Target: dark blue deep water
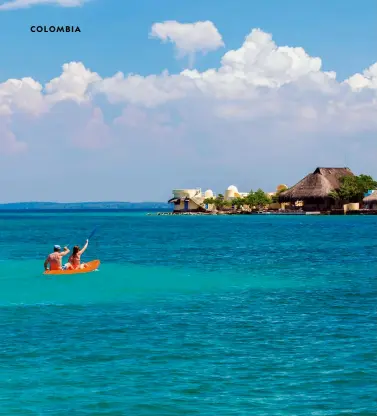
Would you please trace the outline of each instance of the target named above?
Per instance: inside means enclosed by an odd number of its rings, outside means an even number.
[[[1,213],[0,222],[0,415],[141,415],[229,415],[262,416],[377,415],[377,216],[294,216],[168,217],[148,216],[143,213]],[[82,244],[96,224],[100,226],[83,259],[101,259],[100,271],[81,275],[47,277],[42,275],[44,259],[54,244]]]

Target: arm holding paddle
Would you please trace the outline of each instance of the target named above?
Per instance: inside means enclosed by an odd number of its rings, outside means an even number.
[[[85,244],[83,248],[79,251],[79,255],[82,255],[85,251],[87,249],[89,240],[87,239]]]
[[[62,257],[68,254],[70,251],[68,247],[64,247],[64,251],[59,254],[62,256]]]
[[[64,247],[64,251],[61,252],[61,245],[54,245],[54,252],[49,255],[45,261],[44,264],[45,271],[44,274],[55,275],[64,274],[68,274],[85,273],[97,270],[100,264],[100,260],[94,260],[87,263],[81,263],[80,259],[81,255],[85,252],[88,247],[89,240],[93,237],[98,227],[96,226],[91,233],[86,242],[83,248],[80,250],[79,246],[73,247],[72,254],[68,262],[62,268],[62,257],[66,255],[70,252],[68,245]]]
[[[50,270],[53,269],[57,269],[55,270],[61,269],[61,258],[69,253],[71,251],[66,247],[64,247],[64,251],[60,253],[60,246],[55,246],[54,248],[54,252],[47,256],[47,257],[44,263],[44,267],[45,271],[49,271],[48,266],[50,266]]]

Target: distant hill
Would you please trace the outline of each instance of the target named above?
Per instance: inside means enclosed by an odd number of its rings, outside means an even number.
[[[157,202],[115,202],[111,201],[109,202],[83,202],[67,203],[45,202],[24,202],[0,204],[0,210],[87,210],[91,209],[95,210],[118,209],[157,209],[169,209],[170,207],[169,203]]]

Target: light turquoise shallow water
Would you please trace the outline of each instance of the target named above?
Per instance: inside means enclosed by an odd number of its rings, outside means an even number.
[[[0,414],[13,415],[377,415],[377,325],[376,320],[377,282],[377,217],[290,217],[264,216],[229,217],[157,217],[128,213],[2,214],[0,221]],[[97,223],[100,227],[87,252],[86,260],[101,258],[100,271],[91,274],[48,278],[42,275],[44,258],[53,244],[82,243]]]

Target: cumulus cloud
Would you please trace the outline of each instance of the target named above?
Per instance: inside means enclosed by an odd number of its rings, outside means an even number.
[[[132,75],[124,76],[124,74],[119,72],[112,77],[104,79],[93,85],[93,92],[101,93],[105,94],[111,103],[118,103],[125,102],[135,104],[139,104],[148,107],[153,107],[164,104],[168,102],[183,99],[188,96],[190,92],[195,87],[191,80],[180,75],[171,75],[166,71],[160,75],[152,75],[148,76]]]
[[[151,37],[157,38],[165,42],[169,41],[174,44],[178,51],[180,57],[198,52],[202,52],[204,53],[215,50],[225,45],[224,44],[222,37],[215,26],[211,21],[203,21],[192,23],[180,23],[176,21],[165,21],[165,22],[153,24],[150,34]]]
[[[83,103],[90,100],[90,94],[89,90],[91,85],[101,80],[100,76],[86,68],[82,63],[73,62],[62,65],[62,74],[58,77],[51,80],[43,87],[40,83],[29,77],[20,79],[10,79],[0,84],[0,114],[4,113],[9,114],[13,112],[22,112],[37,115],[45,113],[56,103],[69,100],[79,103]]]
[[[0,114],[5,113],[9,114],[15,111],[23,111],[35,114],[39,114],[45,110],[45,105],[44,98],[42,94],[42,85],[38,82],[28,76],[27,78],[17,79],[10,79],[0,85]]]
[[[227,51],[221,61],[221,67],[217,70],[213,69],[200,73],[196,70],[185,70],[182,74],[200,82],[204,81],[205,86],[212,84],[218,85],[223,83],[228,84],[237,84],[244,90],[254,87],[265,87],[276,88],[304,77],[312,77],[313,81],[317,75],[318,82],[323,84],[335,78],[335,73],[320,72],[322,64],[321,59],[317,57],[310,57],[302,47],[287,47],[289,46],[278,47],[272,39],[272,35],[259,29],[253,29],[239,49]]]
[[[19,9],[28,8],[37,5],[54,5],[64,7],[76,7],[81,6],[89,0],[14,0],[12,1],[8,1],[0,3],[0,10],[6,10]]]
[[[82,63],[73,62],[63,65],[63,71],[61,75],[47,83],[45,87],[46,99],[49,103],[53,103],[68,100],[72,100],[80,103],[89,100],[89,93],[88,88],[94,83],[101,80],[101,78],[98,74],[86,69]]]
[[[46,113],[58,102],[73,101],[79,104],[90,103],[99,95],[105,96],[109,103],[114,105],[131,104],[147,108],[151,108],[199,100],[210,104],[206,112],[226,118],[242,118],[252,120],[257,118],[293,115],[308,120],[321,116],[330,119],[337,114],[358,111],[375,106],[377,71],[377,63],[364,71],[363,75],[357,74],[342,82],[337,81],[335,72],[321,71],[322,63],[320,57],[311,57],[300,47],[277,46],[270,35],[259,29],[253,29],[239,49],[229,51],[225,53],[218,68],[209,69],[203,72],[187,69],[175,75],[165,71],[160,74],[145,76],[134,74],[126,75],[120,72],[110,77],[103,78],[97,73],[87,68],[80,62],[71,62],[63,65],[61,75],[53,79],[43,86],[33,78],[9,79],[0,85],[0,114],[9,114],[17,111],[36,115]]]
[[[359,91],[365,88],[377,89],[377,62],[371,66],[362,72],[364,73],[362,74],[359,73],[355,74],[345,81],[354,91]]]
[[[323,71],[321,58],[310,56],[302,47],[277,46],[271,35],[254,28],[238,49],[226,51],[217,67],[201,71],[191,68],[175,74],[167,72],[146,76],[118,72],[109,77],[103,77],[80,62],[71,62],[63,65],[61,74],[44,85],[31,78],[11,79],[0,84],[0,120],[7,120],[0,123],[0,154],[33,154],[34,149],[53,149],[65,142],[80,149],[91,149],[90,155],[101,154],[97,149],[112,153],[111,168],[117,171],[115,179],[102,172],[109,181],[118,180],[126,169],[140,170],[140,163],[145,164],[157,174],[140,176],[143,186],[153,188],[164,180],[167,187],[200,185],[203,177],[212,182],[208,185],[215,187],[225,175],[233,183],[238,178],[249,178],[261,171],[267,162],[282,174],[276,180],[288,182],[297,179],[297,172],[292,179],[287,172],[287,166],[292,166],[289,171],[309,170],[317,165],[343,165],[348,151],[351,168],[361,169],[372,153],[377,154],[376,136],[377,132],[377,63],[345,80],[338,80],[335,72]],[[176,42],[185,50],[199,50],[199,43],[187,44]],[[246,187],[253,186],[249,179],[243,179]],[[258,182],[257,186],[273,186]],[[165,39],[173,39],[170,32]]]

